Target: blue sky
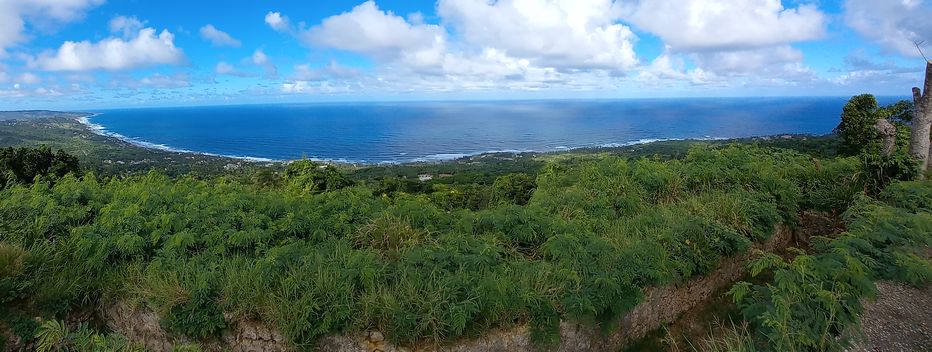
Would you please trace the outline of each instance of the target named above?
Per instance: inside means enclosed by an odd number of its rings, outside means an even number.
[[[599,99],[658,97],[848,95],[868,92],[880,95],[905,95],[920,82],[923,60],[912,43],[932,39],[932,1],[914,0],[794,0],[478,0],[272,1],[0,0],[0,109],[88,109],[114,107],[297,102],[412,100],[590,98]]]

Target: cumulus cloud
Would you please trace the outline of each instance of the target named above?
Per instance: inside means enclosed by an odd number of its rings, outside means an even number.
[[[108,26],[112,34],[113,33],[121,34],[125,38],[130,38],[140,31],[145,26],[144,22],[135,17],[118,16],[109,21]]]
[[[591,68],[624,69],[633,67],[639,62],[633,49],[637,38],[627,26],[617,23],[620,13],[611,0],[503,0],[492,2],[481,0],[440,0],[437,6],[438,14],[464,37],[471,45],[499,50],[509,56],[530,60],[535,65],[565,69],[582,69]]]
[[[846,24],[855,30],[862,36],[870,40],[881,44],[884,48],[909,57],[919,57],[919,53],[913,42],[921,41],[932,42],[932,2],[916,0],[881,1],[869,0],[847,0],[844,4],[844,15]]]
[[[41,54],[37,61],[38,65],[46,70],[55,71],[123,70],[162,64],[180,64],[186,59],[182,50],[174,45],[174,35],[166,29],[157,35],[154,28],[143,28],[132,38],[108,38],[98,42],[83,41],[79,42],[67,41],[55,52]]]
[[[850,54],[844,58],[844,67],[838,71],[842,73],[830,79],[832,83],[843,86],[863,86],[867,85],[897,87],[901,89],[915,85],[921,81],[924,68],[920,66],[907,67],[901,66],[892,60],[884,62],[877,61],[871,58],[861,49]]]
[[[690,55],[697,66],[716,75],[729,78],[742,78],[754,80],[759,84],[773,84],[780,83],[793,85],[813,81],[817,79],[816,73],[803,63],[803,54],[800,50],[787,46],[718,52],[703,52]]]
[[[209,24],[204,26],[200,29],[200,33],[203,38],[211,42],[215,46],[220,47],[224,46],[233,47],[241,47],[241,42],[231,36],[227,33],[218,29],[212,25]]]
[[[25,25],[27,21],[37,25],[52,25],[74,21],[84,16],[87,10],[104,2],[104,0],[1,0],[0,5],[0,54],[7,49],[26,40]]]
[[[556,88],[601,89],[620,83],[626,75],[636,81],[654,78],[698,84],[720,84],[729,77],[758,78],[762,81],[796,84],[813,78],[815,74],[803,62],[802,53],[790,44],[823,37],[826,25],[826,16],[813,5],[784,6],[780,0],[498,0],[437,0],[436,7],[439,24],[427,23],[421,13],[402,15],[380,9],[375,1],[367,1],[346,12],[325,19],[307,29],[303,24],[296,27],[281,13],[269,12],[265,22],[276,30],[297,36],[305,45],[349,51],[374,58],[379,64],[367,85],[391,86],[394,80],[404,81],[412,87],[428,89],[539,89]],[[659,36],[667,46],[665,53],[643,64],[634,49],[638,39],[628,23]],[[324,73],[318,69],[296,67],[291,84],[314,81]],[[314,79],[296,79],[306,75]]]
[[[703,85],[721,82],[721,77],[711,72],[708,72],[699,67],[688,70],[684,57],[665,52],[657,57],[649,64],[644,67],[634,79],[636,81],[642,84],[658,86],[668,85],[668,81],[676,81],[687,82],[694,85]]]
[[[273,64],[269,58],[262,49],[257,49],[253,54],[251,58],[253,64],[264,68],[265,72],[265,77],[270,79],[277,78],[278,74],[277,67]]]
[[[373,1],[368,1],[347,12],[326,19],[319,25],[302,32],[300,36],[304,42],[312,46],[327,47],[369,55],[383,60],[402,59],[411,63],[433,64],[439,61],[444,51],[446,36],[445,30],[438,25],[411,24],[403,18],[392,13],[380,10]]]
[[[793,64],[803,62],[803,53],[797,49],[787,46],[780,46],[771,48],[716,52],[702,52],[691,55],[696,65],[720,74],[731,75],[760,75],[766,73],[761,71],[783,66],[788,63]]]
[[[278,12],[269,12],[265,17],[265,23],[273,29],[277,31],[288,31],[290,28],[290,22],[288,18],[283,16]]]
[[[617,3],[623,19],[642,29],[657,35],[676,51],[744,50],[792,43],[802,41],[818,39],[825,34],[826,17],[815,5],[807,4],[791,8],[784,7],[781,0],[695,0],[691,1],[677,0],[623,0]]]

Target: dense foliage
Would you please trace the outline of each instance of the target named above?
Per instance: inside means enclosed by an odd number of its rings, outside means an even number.
[[[862,300],[876,295],[874,280],[883,279],[904,281],[917,286],[926,285],[932,280],[932,263],[919,250],[932,246],[932,182],[900,182],[889,187],[880,198],[887,202],[881,202],[865,197],[860,198],[844,215],[849,230],[835,238],[817,238],[811,255],[803,252],[788,260],[774,254],[763,254],[751,264],[752,274],[756,276],[766,273],[773,276],[773,281],[756,286],[746,282],[737,284],[731,292],[749,320],[753,322],[771,349],[782,351],[816,351],[841,350],[845,345],[845,333],[855,326],[863,309]]]
[[[79,173],[80,169],[78,159],[62,150],[55,152],[45,146],[38,148],[0,148],[0,189],[15,183],[32,183],[36,177],[59,178],[69,173]]]
[[[856,155],[864,153],[877,153],[881,144],[881,137],[874,127],[878,119],[887,119],[897,127],[897,141],[898,149],[904,149],[907,145],[909,133],[909,128],[908,124],[911,120],[913,105],[908,101],[903,101],[887,106],[880,106],[874,96],[869,93],[852,97],[844,107],[840,124],[836,127],[836,131],[842,138],[841,152],[850,155]]]
[[[814,161],[808,156],[789,151],[737,145],[722,148],[696,147],[682,160],[627,159],[614,157],[551,163],[534,179],[526,175],[499,177],[490,185],[475,185],[474,196],[458,197],[462,185],[441,185],[413,194],[400,187],[388,192],[381,184],[349,184],[330,170],[308,162],[285,174],[283,186],[251,184],[229,179],[170,178],[156,173],[124,179],[66,176],[53,184],[42,180],[30,186],[13,186],[0,194],[0,263],[0,308],[11,312],[27,308],[54,317],[86,302],[120,298],[143,303],[159,313],[167,330],[197,338],[218,334],[233,319],[254,319],[273,323],[299,348],[309,348],[321,335],[347,330],[378,329],[396,341],[441,340],[478,333],[492,327],[530,321],[536,341],[555,340],[560,318],[609,325],[641,301],[641,287],[679,282],[714,269],[722,257],[747,250],[751,242],[768,237],[779,223],[793,224],[800,208],[843,209],[863,190],[859,158]]]

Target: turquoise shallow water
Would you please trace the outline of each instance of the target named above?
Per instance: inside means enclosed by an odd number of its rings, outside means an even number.
[[[303,158],[374,163],[442,160],[491,151],[550,151],[583,147],[614,146],[658,140],[731,138],[791,133],[806,134],[827,134],[836,126],[846,99],[838,97],[812,98],[655,99],[651,100],[583,101],[425,102],[309,104],[225,106],[111,110],[101,111],[89,121],[102,131],[146,146],[232,156],[279,160]]]

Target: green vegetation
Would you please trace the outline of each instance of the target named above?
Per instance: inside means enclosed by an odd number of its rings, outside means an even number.
[[[37,149],[29,148],[8,148],[0,149],[0,170],[4,171],[0,175],[0,190],[14,183],[32,183],[36,177],[53,178],[60,178],[70,173],[80,173],[79,162],[77,158],[60,150],[54,153],[45,146]]]
[[[283,331],[296,346],[308,346],[325,333],[376,328],[397,341],[441,340],[479,333],[488,328],[530,321],[539,342],[554,339],[560,318],[611,324],[640,301],[640,287],[675,283],[712,270],[721,258],[747,249],[751,242],[768,237],[778,223],[792,223],[800,206],[848,203],[858,188],[856,159],[826,160],[818,171],[809,157],[794,152],[744,146],[722,148],[701,147],[690,152],[684,160],[665,161],[611,157],[571,164],[549,164],[533,183],[527,176],[505,176],[494,181],[490,198],[504,199],[475,210],[432,193],[379,195],[367,184],[340,188],[306,180],[327,180],[332,171],[304,161],[286,176],[286,187],[261,188],[228,179],[169,178],[155,173],[123,179],[102,179],[92,174],[6,189],[0,201],[0,232],[4,234],[2,257],[17,262],[3,278],[2,301],[58,316],[77,304],[115,296],[142,301],[160,313],[167,330],[193,337],[213,336],[225,327],[223,311],[239,318],[268,320]],[[536,188],[525,206],[520,205],[535,182]],[[831,188],[823,188],[819,180],[834,180]]]
[[[906,148],[909,137],[909,122],[911,121],[913,105],[910,101],[903,101],[883,107],[879,106],[875,96],[868,94],[854,96],[845,106],[841,118],[841,122],[836,129],[842,139],[840,151],[848,155],[857,155],[863,153],[879,153],[881,145],[881,138],[874,127],[878,119],[886,119],[898,127],[898,146],[901,150]]]
[[[836,339],[856,323],[862,298],[871,296],[874,279],[897,279],[924,286],[932,276],[928,259],[919,251],[932,245],[932,182],[901,182],[919,175],[907,165],[874,164],[870,149],[851,156],[836,156],[837,138],[778,138],[743,143],[670,143],[614,150],[514,156],[480,156],[451,163],[356,168],[301,161],[266,168],[259,165],[174,176],[157,171],[102,170],[94,157],[83,174],[67,153],[28,149],[6,150],[0,169],[16,178],[0,194],[0,326],[47,350],[87,349],[132,350],[132,346],[115,334],[97,333],[86,327],[71,330],[60,322],[70,310],[117,300],[138,303],[157,312],[166,331],[198,340],[217,336],[238,319],[265,322],[281,331],[296,348],[309,350],[324,335],[350,331],[379,330],[396,343],[441,342],[480,334],[493,328],[529,323],[534,341],[545,346],[559,339],[559,321],[568,319],[609,329],[641,301],[644,287],[679,283],[714,270],[723,258],[746,252],[754,242],[765,240],[780,226],[797,226],[800,210],[817,210],[844,215],[849,231],[835,238],[818,238],[809,252],[796,251],[789,259],[764,253],[752,265],[755,282],[737,284],[732,292],[749,324],[721,340],[707,340],[709,349],[834,350],[844,341]],[[415,179],[421,172],[437,176],[426,183]]]
[[[932,247],[932,183],[927,182],[900,182],[888,187],[880,197],[885,202],[862,197],[843,215],[849,231],[834,238],[816,238],[811,255],[801,251],[790,260],[771,254],[762,254],[751,265],[753,275],[771,274],[774,280],[760,286],[745,282],[737,284],[731,292],[747,318],[752,322],[771,348],[782,351],[841,350],[844,346],[844,333],[857,324],[864,298],[872,298],[876,293],[873,281],[879,279],[903,281],[917,286],[927,285],[932,279],[932,263],[919,250]]]
[[[844,108],[841,118],[841,122],[836,129],[842,140],[839,151],[845,155],[859,155],[864,165],[864,172],[871,174],[870,179],[871,183],[868,187],[870,194],[876,194],[892,181],[910,179],[917,177],[919,173],[919,164],[908,152],[908,144],[910,133],[910,123],[912,118],[913,104],[909,101],[903,101],[883,107],[879,106],[875,96],[868,94],[852,97]],[[879,119],[884,119],[890,122],[896,129],[896,142],[892,155],[886,156],[881,155],[882,138],[874,127]]]
[[[62,321],[51,320],[44,323],[37,332],[37,340],[35,348],[36,352],[67,351],[88,351],[111,352],[140,352],[145,351],[144,347],[127,341],[125,337],[115,334],[101,334],[96,332],[84,325],[73,331],[68,328]]]
[[[115,138],[95,134],[75,119],[88,114],[33,111],[25,112],[0,112],[0,147],[36,147],[43,145],[55,150],[62,150],[79,158],[84,169],[103,175],[123,175],[144,174],[152,169],[173,177],[194,173],[200,175],[216,175],[223,174],[228,176],[250,174],[261,165],[266,165],[236,159],[142,148]]]

